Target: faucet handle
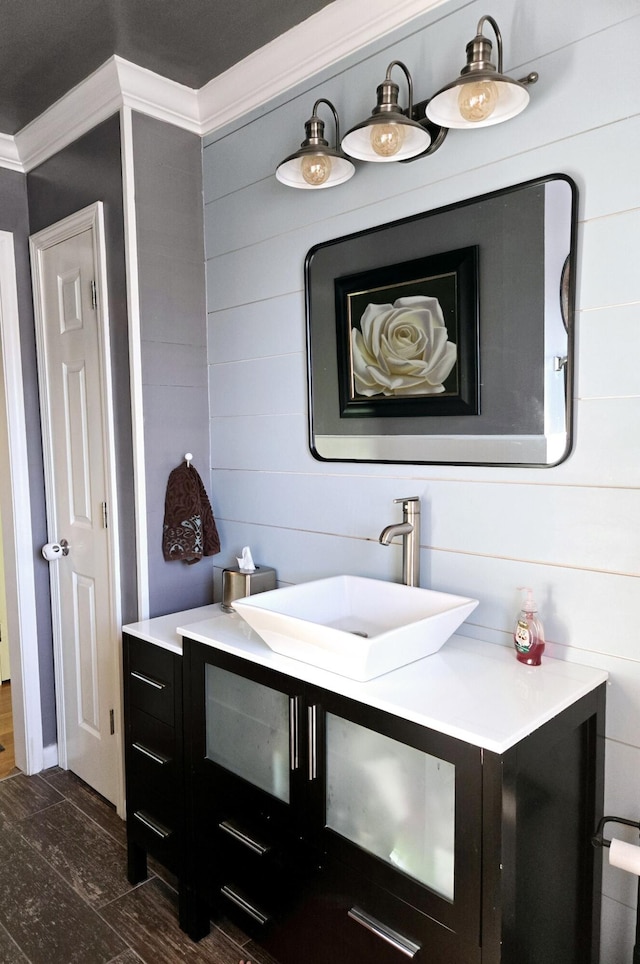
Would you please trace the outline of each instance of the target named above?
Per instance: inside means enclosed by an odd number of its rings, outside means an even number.
[[[411,497],[397,498],[393,500],[395,504],[396,503],[400,503],[404,504],[410,502],[420,502],[420,496],[413,496]]]

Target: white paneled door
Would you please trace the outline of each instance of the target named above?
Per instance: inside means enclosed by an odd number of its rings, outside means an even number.
[[[114,524],[110,482],[111,424],[108,397],[108,343],[105,338],[106,322],[98,294],[101,274],[96,224],[80,217],[60,224],[61,237],[51,228],[32,238],[38,341],[38,353],[47,489],[48,532],[50,541],[65,547],[50,563],[53,625],[57,657],[56,671],[59,760],[109,800],[120,805],[121,789],[119,650],[116,614],[113,542],[109,526]]]

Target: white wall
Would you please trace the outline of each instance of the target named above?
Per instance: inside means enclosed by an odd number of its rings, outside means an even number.
[[[535,586],[545,623],[550,656],[604,667],[609,671],[606,812],[640,819],[640,648],[637,642],[640,564],[640,375],[640,273],[637,266],[640,247],[640,116],[635,59],[640,30],[637,1],[495,0],[488,12],[484,3],[453,1],[418,23],[319,78],[316,86],[267,107],[262,115],[207,141],[204,153],[209,328],[212,494],[223,546],[219,565],[229,565],[244,544],[251,544],[256,560],[276,567],[281,582],[297,582],[342,571],[399,580],[400,549],[380,547],[376,538],[384,525],[399,518],[395,497],[419,494],[423,506],[422,585],[476,596],[481,602],[464,632],[508,646],[521,584]],[[303,264],[307,249],[322,241],[556,171],[573,176],[580,191],[577,282],[577,346],[574,453],[561,466],[545,469],[320,463],[308,449]],[[518,77],[535,68],[541,76],[526,113],[504,125],[474,132],[452,132],[440,153],[409,165],[360,165],[354,180],[333,190],[300,193],[281,186],[272,175],[277,162],[298,147],[315,97],[329,97],[339,109],[344,131],[369,113],[388,61],[401,58],[413,72],[418,100],[457,74],[480,15],[489,12],[497,19],[505,40],[505,68]],[[605,867],[602,964],[630,961],[635,919],[636,879]]]

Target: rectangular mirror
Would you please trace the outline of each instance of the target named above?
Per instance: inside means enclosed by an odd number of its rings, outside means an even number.
[[[552,175],[313,246],[305,260],[310,433],[311,452],[318,460],[343,461],[551,466],[560,463],[572,449],[571,421],[575,243],[578,189],[567,175]]]

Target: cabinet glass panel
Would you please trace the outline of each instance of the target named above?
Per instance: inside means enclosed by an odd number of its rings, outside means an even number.
[[[207,758],[287,803],[289,802],[289,698],[287,694],[236,675],[213,665],[207,665],[205,681],[206,693],[206,754]]]
[[[342,718],[328,713],[326,719],[327,782],[326,787],[326,823],[329,828],[450,900],[454,897],[455,787],[455,765]]]

